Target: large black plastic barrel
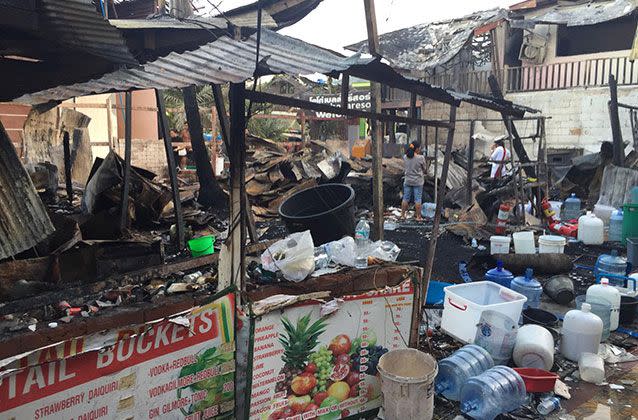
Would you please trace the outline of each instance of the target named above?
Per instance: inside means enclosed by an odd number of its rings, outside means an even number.
[[[315,245],[320,245],[334,240],[338,240],[347,235],[353,236],[355,227],[354,206],[355,191],[348,185],[342,184],[325,184],[298,192],[290,197],[282,203],[279,209],[279,213],[285,223],[287,228],[292,233],[310,229]]]

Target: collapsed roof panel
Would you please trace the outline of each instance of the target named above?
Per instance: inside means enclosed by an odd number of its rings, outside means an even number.
[[[218,17],[228,18],[234,25],[241,26],[256,27],[256,18],[260,4],[262,8],[262,20],[267,16],[276,22],[276,29],[280,29],[294,24],[301,20],[318,6],[323,0],[262,0],[227,11]]]
[[[120,32],[98,13],[90,2],[83,0],[42,0],[41,4],[43,29],[51,35],[56,42],[109,60],[116,63],[134,65],[138,63],[129,50]]]
[[[55,230],[47,213],[45,207],[37,193],[30,177],[18,157],[5,129],[0,122],[0,260],[10,257],[33,247],[46,238]]]
[[[137,68],[119,70],[90,81],[66,86],[62,86],[23,96],[15,101],[31,104],[35,104],[65,100],[73,97],[115,91],[152,88],[180,88],[191,85],[200,85],[212,83],[241,82],[253,77],[255,72],[256,34],[244,41],[240,41],[224,36],[193,51],[189,51],[179,54],[173,53]],[[265,69],[271,74],[285,73],[293,75],[342,71],[356,64],[368,64],[372,59],[364,59],[357,55],[347,58],[302,41],[275,33],[264,29],[261,36],[260,53],[260,68]]]
[[[512,27],[521,28],[527,28],[532,27],[536,24],[554,24],[572,26],[584,26],[597,24],[617,19],[628,15],[632,13],[636,10],[636,3],[632,0],[612,0],[614,1],[592,2],[583,2],[575,4],[565,3],[559,3],[549,8],[542,8],[530,14],[526,14],[524,20],[520,19],[512,19],[511,23]]]
[[[492,9],[478,12],[456,19],[418,25],[383,34],[379,36],[381,54],[395,68],[412,71],[423,71],[446,63],[456,56],[472,37],[475,30],[486,25],[507,17],[507,11],[503,9]],[[367,41],[363,41],[344,47],[348,50],[368,52]]]

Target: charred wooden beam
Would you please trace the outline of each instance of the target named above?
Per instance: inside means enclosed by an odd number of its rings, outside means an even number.
[[[624,162],[624,146],[623,142],[618,109],[619,106],[618,101],[617,82],[613,74],[609,74],[609,78],[610,100],[608,104],[612,134],[613,146],[613,163],[617,166],[622,166]]]
[[[72,167],[70,145],[70,137],[68,131],[64,131],[63,136],[64,165],[65,179],[67,198],[70,206],[73,204],[73,197],[72,174]]]
[[[132,143],[132,93],[129,91],[125,93],[125,113],[124,117],[125,129],[125,147],[124,170],[124,176],[121,196],[120,219],[120,231],[124,231],[129,226],[129,213],[128,208],[131,178],[131,165]]]
[[[181,202],[177,177],[175,160],[171,140],[169,134],[169,130],[164,99],[160,91],[155,89],[158,111],[158,115],[160,122],[160,129],[163,140],[167,159],[169,176],[171,185],[174,209],[176,221],[177,239],[179,250],[183,249],[185,245],[185,225],[181,206]]]
[[[304,109],[341,115],[352,117],[363,118],[385,122],[394,122],[424,126],[439,127],[446,128],[450,126],[448,121],[416,119],[407,117],[393,116],[388,114],[376,113],[352,109],[344,109],[344,108],[281,96],[264,92],[252,91],[246,91],[246,98],[254,102],[275,104]]]
[[[212,167],[204,141],[201,119],[197,103],[196,90],[196,86],[189,86],[182,89],[186,116],[188,124],[194,161],[196,166],[196,171],[200,186],[198,198],[198,202],[205,207],[221,206],[225,205],[226,197],[223,191],[215,179]]]

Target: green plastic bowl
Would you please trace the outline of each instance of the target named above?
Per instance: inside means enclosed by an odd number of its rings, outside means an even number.
[[[214,254],[214,247],[213,247],[216,238],[212,235],[207,236],[203,236],[198,238],[192,239],[188,241],[188,246],[192,256],[195,257],[206,255]]]

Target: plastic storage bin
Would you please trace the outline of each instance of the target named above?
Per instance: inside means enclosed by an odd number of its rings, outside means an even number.
[[[539,237],[539,254],[552,253],[564,253],[564,248],[566,244],[566,240],[564,237],[556,235],[543,235]]]
[[[456,339],[466,343],[472,343],[476,335],[477,328],[482,312],[488,310],[500,312],[514,320],[519,320],[523,306],[527,299],[525,296],[490,281],[479,282],[449,286],[444,289],[445,297],[441,328]]]
[[[623,245],[626,241],[626,238],[631,237],[638,237],[638,204],[625,204],[623,207],[623,224],[622,237]]]
[[[507,236],[490,236],[490,252],[492,255],[497,254],[508,254],[510,250],[511,237]]]
[[[527,231],[519,232],[513,233],[514,247],[516,254],[534,254],[536,251],[533,232]]]

